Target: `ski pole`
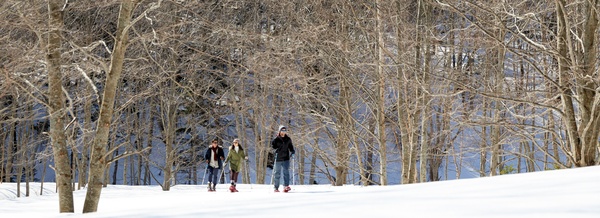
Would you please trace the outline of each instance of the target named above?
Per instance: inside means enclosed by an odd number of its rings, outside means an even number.
[[[292,184],[295,185],[296,185],[295,182],[295,159],[293,154],[292,156],[292,172],[293,170],[292,175]]]
[[[226,159],[225,157],[225,160],[223,162],[223,168],[221,174],[221,175],[225,175],[223,176],[227,177],[227,173],[225,171],[229,158],[229,153]],[[229,182],[227,180],[227,178],[223,178],[224,183],[225,183]],[[220,175],[219,180],[221,180],[221,176]]]
[[[249,173],[247,163],[249,161],[245,160],[244,161],[245,174],[248,175],[248,182],[250,186],[251,190],[252,188],[252,184],[251,179],[249,175],[250,175],[250,171]]]
[[[270,185],[274,185],[273,184],[274,175],[276,171],[277,155],[278,153],[276,152],[274,156],[274,161],[272,174],[271,181]]]
[[[226,163],[224,164],[223,165],[223,169],[220,170],[222,170],[218,178],[219,182],[221,180],[225,170],[225,166],[228,164]]]
[[[210,165],[207,164],[206,168],[205,168],[203,177],[201,185],[205,184],[204,183],[205,178],[206,174],[207,170],[208,172],[208,166]]]

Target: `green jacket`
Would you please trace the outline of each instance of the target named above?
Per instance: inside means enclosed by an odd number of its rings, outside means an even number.
[[[240,172],[243,166],[242,160],[244,162],[246,158],[246,154],[244,150],[240,145],[240,149],[236,152],[232,145],[231,147],[230,145],[228,155],[226,159],[226,161],[229,165],[231,171],[232,170],[238,172]]]

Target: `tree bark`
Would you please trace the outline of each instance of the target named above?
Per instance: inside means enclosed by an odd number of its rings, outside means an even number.
[[[502,126],[498,125],[492,125],[491,128],[491,145],[492,147],[490,172],[491,176],[498,175],[501,170],[502,170],[503,160],[502,156],[503,150],[501,135],[502,130]],[[491,49],[492,53],[491,55],[493,62],[489,63],[493,70],[491,70],[493,81],[492,87],[493,87],[495,93],[503,93],[504,79],[504,60],[505,52],[503,48],[494,48],[496,49]],[[493,103],[494,107],[492,110],[494,114],[490,114],[494,123],[498,124],[500,121],[505,119],[501,113],[502,109],[502,102],[499,100],[494,100]],[[498,31],[498,36],[496,38],[503,39],[504,35],[503,31]]]
[[[177,119],[177,103],[171,102],[167,99],[163,100],[161,104],[162,106],[160,110],[161,112],[161,120],[163,128],[162,131],[165,147],[165,165],[163,168],[163,175],[162,191],[169,191],[170,189],[173,178],[176,171],[175,160],[177,155],[175,154],[176,150],[176,146],[175,137],[177,125],[176,121]],[[172,89],[171,87],[166,89]]]
[[[599,122],[600,114],[596,108],[600,103],[597,98],[593,80],[598,79],[598,75],[595,75],[596,69],[597,28],[598,28],[597,10],[598,0],[589,1],[585,3],[586,19],[583,27],[583,34],[580,36],[582,49],[574,48],[571,39],[566,8],[566,2],[563,0],[555,0],[558,30],[557,37],[557,43],[558,53],[556,57],[559,65],[559,83],[561,91],[561,98],[563,109],[563,121],[569,142],[570,150],[570,162],[580,167],[594,165],[596,164],[596,155],[598,148],[598,139],[600,132]],[[574,102],[579,102],[579,107],[575,109]],[[580,62],[580,66],[572,66],[570,63],[574,64]],[[575,84],[571,83],[575,74]],[[572,91],[575,87],[576,95]],[[586,51],[582,54],[580,50]],[[576,60],[581,57],[581,61]],[[576,121],[579,117],[580,121]]]
[[[115,35],[115,41],[111,58],[111,63],[108,74],[106,77],[105,87],[102,100],[96,133],[91,151],[89,179],[88,178],[89,185],[87,190],[84,204],[83,213],[88,213],[97,211],[99,201],[104,180],[104,172],[107,166],[106,155],[107,145],[114,106],[116,91],[119,82],[123,67],[125,53],[128,42],[128,36],[127,31],[131,24],[131,17],[138,0],[122,0],[117,26],[117,31]]]
[[[376,70],[378,79],[377,98],[377,112],[376,117],[377,121],[378,139],[380,159],[380,185],[387,185],[388,181],[387,176],[387,155],[386,132],[386,127],[385,123],[386,119],[385,112],[385,96],[386,82],[387,78],[384,71],[385,58],[383,50],[385,48],[384,37],[384,33],[382,13],[380,9],[382,6],[380,0],[376,0],[376,24],[377,44],[376,48],[378,56],[376,60]]]
[[[62,41],[61,32],[63,25],[63,13],[62,8],[65,1],[57,0],[50,0],[48,3],[48,24],[49,28],[47,45],[46,57],[48,72],[49,94],[50,134],[56,168],[55,166],[56,182],[59,195],[59,209],[60,213],[74,213],[73,192],[70,182],[72,177],[72,173],[69,162],[69,153],[66,142],[65,125],[64,123],[66,114],[65,102],[62,90],[62,78],[63,76],[61,66],[61,47]]]
[[[582,57],[583,61],[581,67],[582,75],[578,80],[579,87],[578,88],[578,94],[581,98],[580,101],[582,105],[580,106],[582,123],[579,128],[581,144],[579,167],[596,165],[596,156],[599,146],[598,139],[600,135],[600,109],[597,108],[600,106],[600,100],[597,95],[599,95],[597,89],[597,82],[599,78],[597,60],[598,36],[597,32],[599,23],[598,18],[599,0],[589,0],[584,3],[586,21],[584,24],[582,38],[583,42]]]
[[[16,126],[15,122],[12,122],[6,126],[8,126],[8,132],[6,135],[6,139],[2,139],[6,141],[7,141],[6,150],[6,164],[4,170],[4,181],[7,182],[11,182],[11,180],[13,172],[13,168],[15,156],[15,148],[16,144],[14,142],[14,136]],[[11,112],[15,114],[16,106],[16,101],[17,101],[15,96],[13,96],[12,108]]]
[[[350,89],[348,83],[349,82],[345,80],[344,76],[340,76],[341,80],[339,86],[339,105],[342,109],[337,112],[338,121],[337,126],[337,139],[335,143],[336,161],[334,166],[336,175],[335,178],[335,186],[341,186],[346,184],[346,179],[348,174],[348,170],[349,150],[348,145],[350,141],[348,136],[348,132],[347,130],[352,123],[351,113],[352,111],[350,101],[351,96]]]

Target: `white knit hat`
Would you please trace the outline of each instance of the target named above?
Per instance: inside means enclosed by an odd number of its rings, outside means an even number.
[[[287,131],[287,129],[285,126],[281,125],[280,125],[278,129],[278,132],[281,132],[282,129],[286,129]]]

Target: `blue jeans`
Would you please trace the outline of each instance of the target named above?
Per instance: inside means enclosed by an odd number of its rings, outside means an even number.
[[[278,161],[275,163],[274,185],[275,189],[277,189],[279,188],[281,172],[283,169],[283,183],[284,187],[287,186],[289,186],[289,172],[290,162],[288,161]]]
[[[207,170],[208,174],[208,182],[216,185],[218,182],[219,178],[219,168],[213,168],[212,166],[208,166]]]

